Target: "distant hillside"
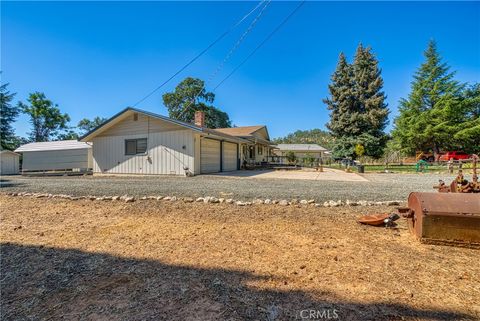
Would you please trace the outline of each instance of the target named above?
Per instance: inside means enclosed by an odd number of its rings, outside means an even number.
[[[325,148],[331,150],[333,143],[333,137],[327,132],[320,129],[312,129],[310,130],[298,130],[293,133],[288,134],[287,136],[273,139],[274,143],[281,144],[279,143],[290,144],[296,143],[301,144],[317,144]]]

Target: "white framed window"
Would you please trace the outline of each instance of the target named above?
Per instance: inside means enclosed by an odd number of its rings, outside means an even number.
[[[147,138],[141,138],[137,139],[126,139],[125,142],[125,155],[132,155],[145,154],[147,150]]]

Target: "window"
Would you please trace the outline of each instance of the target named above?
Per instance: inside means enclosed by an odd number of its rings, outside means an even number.
[[[263,153],[263,147],[262,146],[258,146],[258,155],[262,155]]]
[[[145,154],[147,150],[147,139],[145,138],[141,138],[139,139],[129,139],[125,140],[125,155],[130,155]]]

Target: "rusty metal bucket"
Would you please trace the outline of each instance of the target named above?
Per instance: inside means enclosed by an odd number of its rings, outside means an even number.
[[[480,194],[448,193],[430,193],[412,192],[408,198],[408,207],[404,208],[399,208],[399,212],[408,219],[409,230],[423,243],[451,245],[478,248],[480,248]]]

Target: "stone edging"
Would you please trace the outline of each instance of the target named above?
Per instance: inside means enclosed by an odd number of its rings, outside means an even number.
[[[127,203],[146,200],[167,201],[173,202],[178,201],[182,201],[186,203],[201,202],[205,203],[218,204],[222,203],[240,206],[263,205],[273,205],[277,204],[282,206],[297,205],[320,207],[362,206],[373,206],[377,205],[396,206],[400,205],[403,201],[367,201],[365,200],[355,201],[345,200],[347,201],[337,200],[339,201],[330,200],[323,203],[316,203],[314,199],[306,200],[300,200],[296,199],[288,200],[284,199],[280,200],[262,199],[255,199],[252,201],[245,201],[235,200],[231,198],[218,198],[209,196],[196,198],[188,197],[164,196],[145,196],[138,198],[126,194],[122,196],[95,196],[91,195],[87,196],[76,196],[64,194],[34,193],[22,192],[13,192],[5,194],[9,196],[40,198],[58,198],[72,200],[111,201],[122,201]]]

